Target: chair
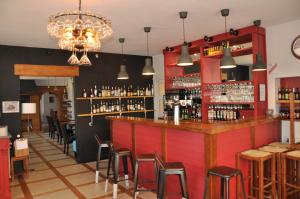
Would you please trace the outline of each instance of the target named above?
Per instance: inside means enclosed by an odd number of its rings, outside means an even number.
[[[63,124],[61,127],[62,133],[62,137],[64,141],[64,154],[65,152],[68,156],[69,154],[69,144],[70,144],[76,139],[74,134],[73,136],[71,132],[69,132],[69,130],[67,128],[67,124]]]
[[[54,124],[53,119],[51,116],[46,116],[48,124],[49,132],[49,137],[54,138],[55,136],[55,131],[57,130]]]
[[[62,144],[62,138],[63,138],[61,125],[58,119],[54,119],[54,123],[57,129],[56,133],[57,137],[57,142],[60,144]]]

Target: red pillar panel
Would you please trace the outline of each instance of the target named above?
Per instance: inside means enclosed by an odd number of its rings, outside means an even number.
[[[9,159],[8,155],[9,145],[9,139],[7,138],[2,138],[4,139],[0,139],[0,198],[3,199],[11,199],[11,195],[9,181]]]
[[[204,175],[205,177],[204,169],[205,163],[204,140],[204,136],[203,134],[173,129],[167,129],[167,141],[166,139],[167,146],[167,161],[178,161],[183,163],[185,167],[187,174],[188,187],[190,196],[190,198],[203,198],[204,188]],[[179,181],[177,177],[168,179],[168,191],[178,193],[180,191]]]

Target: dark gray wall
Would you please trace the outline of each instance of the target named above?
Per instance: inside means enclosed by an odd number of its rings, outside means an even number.
[[[34,91],[37,90],[37,86],[34,80],[20,80],[20,90],[21,94]]]
[[[80,67],[80,76],[76,78],[74,83],[75,87],[75,97],[81,96],[82,88],[90,88],[96,84],[99,86],[104,85],[130,85],[128,84],[144,86],[152,83],[152,77],[146,77],[141,75],[145,57],[141,56],[126,55],[124,56],[130,78],[129,80],[121,81],[116,80],[116,77],[119,70],[119,65],[121,64],[123,57],[118,54],[100,53],[97,60],[94,53],[89,53],[89,56],[94,66],[86,67]],[[67,65],[67,60],[70,56],[70,52],[59,50],[21,47],[7,46],[0,46],[0,102],[7,100],[20,100],[20,82],[19,77],[14,75],[14,64],[62,65]],[[76,117],[76,134],[78,142],[78,162],[85,162],[95,160],[96,156],[96,146],[93,135],[98,134],[104,139],[108,139],[109,130],[109,126],[103,117],[95,117],[95,124],[92,128],[88,126],[89,118],[80,118]],[[20,113],[15,114],[1,114],[0,121],[0,125],[4,124],[8,125],[11,133],[14,137],[19,133],[21,128]],[[81,113],[85,113],[89,112],[89,103],[76,101],[75,106],[75,115]],[[147,104],[148,108],[153,108],[153,100],[148,100]],[[138,117],[143,115],[137,114]],[[149,117],[153,117],[152,113]]]

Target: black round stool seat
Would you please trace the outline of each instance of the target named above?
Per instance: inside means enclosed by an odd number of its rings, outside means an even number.
[[[211,169],[209,169],[208,173],[211,175],[213,175],[225,178],[230,178],[241,174],[241,171],[237,169],[225,166],[218,166],[220,167],[215,167]]]
[[[113,153],[115,153],[121,156],[131,154],[131,153],[130,149],[126,148],[120,148],[118,149],[114,149]]]
[[[175,170],[178,171],[183,171],[184,169],[184,165],[180,162],[166,162],[163,164],[163,168],[160,169],[164,170],[171,171]]]
[[[140,161],[138,160],[145,161],[152,161],[156,160],[156,155],[154,154],[141,154],[136,156],[136,160],[137,160]]]

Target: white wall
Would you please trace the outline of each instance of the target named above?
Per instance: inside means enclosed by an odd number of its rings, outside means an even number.
[[[154,111],[154,116],[156,119],[163,116],[163,95],[165,94],[164,75],[164,58],[163,54],[161,54],[153,56],[153,66],[155,70],[155,75],[153,76],[154,96],[154,107],[155,113]]]
[[[276,104],[277,90],[279,84],[278,80],[276,83],[276,78],[285,77],[300,76],[300,60],[294,57],[291,52],[291,44],[297,35],[300,35],[300,19],[295,21],[291,21],[286,23],[268,27],[266,29],[267,54],[267,60],[269,69],[273,65],[277,64],[277,68],[268,76],[268,80],[269,108],[274,109],[277,114],[278,110]]]
[[[72,101],[71,102],[72,107],[67,108],[71,110],[70,111],[73,113],[71,115],[73,116],[69,119],[74,120],[75,120],[74,109],[74,89],[73,78],[68,78],[67,81],[67,85],[66,85],[68,96],[68,100]]]
[[[54,94],[50,94],[47,92],[43,94],[41,98],[40,105],[41,109],[40,107],[41,113],[41,119],[42,123],[47,123],[46,116],[49,116],[50,114],[50,110],[56,111],[57,109],[57,100],[55,95]],[[54,99],[54,103],[49,103],[49,97],[53,97]]]

